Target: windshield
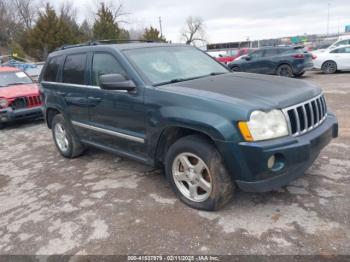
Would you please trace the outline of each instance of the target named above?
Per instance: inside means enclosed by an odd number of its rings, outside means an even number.
[[[134,49],[125,51],[125,53],[129,59],[148,80],[154,85],[159,85],[189,80],[206,76],[227,73],[230,71],[204,53],[190,46],[175,46],[173,47],[158,47]]]
[[[5,87],[10,85],[14,85],[27,84],[33,83],[31,79],[23,72],[1,72],[0,75],[0,87]]]

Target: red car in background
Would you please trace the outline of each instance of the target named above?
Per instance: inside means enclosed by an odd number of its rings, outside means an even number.
[[[215,59],[218,61],[225,64],[229,64],[230,63],[239,57],[243,55],[245,55],[252,51],[252,49],[248,48],[242,48],[238,49],[235,49],[229,50],[228,49],[227,54],[223,55],[221,54]]]
[[[37,118],[42,116],[42,111],[41,109],[42,103],[39,91],[39,88],[37,84],[33,83],[32,79],[25,73],[17,68],[11,67],[0,67],[0,128],[3,124],[19,120]]]

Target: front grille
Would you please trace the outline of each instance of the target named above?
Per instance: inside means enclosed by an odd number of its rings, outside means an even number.
[[[326,102],[322,94],[312,99],[302,103],[283,109],[283,112],[287,120],[289,131],[291,135],[296,136],[303,134],[313,129],[318,126],[326,119],[327,113],[327,109]]]
[[[16,110],[17,109],[25,108],[27,107],[27,103],[25,97],[19,97],[21,98],[17,98],[11,103],[10,107],[11,105],[12,109]]]
[[[10,105],[14,110],[19,109],[25,108],[36,107],[42,105],[41,99],[40,96],[30,96],[26,97],[19,97],[12,101],[12,102]]]
[[[33,107],[40,106],[42,104],[41,101],[40,96],[28,96],[30,97],[26,97],[27,105],[29,107]]]

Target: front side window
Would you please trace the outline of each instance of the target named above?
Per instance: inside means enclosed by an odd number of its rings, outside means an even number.
[[[59,67],[62,62],[63,57],[62,56],[58,56],[56,57],[52,57],[49,61],[45,69],[44,76],[43,74],[43,79],[44,81],[48,81],[55,82],[57,77],[57,72],[58,74]]]
[[[261,58],[263,56],[264,52],[264,50],[259,50],[252,52],[250,55],[250,57],[255,58]]]
[[[33,83],[29,76],[23,72],[19,71],[15,72],[1,72],[0,75],[0,88],[9,86],[14,85],[29,84]]]
[[[86,82],[84,80],[86,63],[87,55],[85,54],[76,54],[74,55],[68,55],[66,58],[63,70],[62,82],[65,83],[78,84],[82,85]]]
[[[117,60],[112,55],[105,53],[95,53],[93,58],[92,71],[92,85],[99,86],[100,84],[99,78],[101,75],[110,74],[120,74],[126,77],[126,73]]]
[[[155,47],[132,49],[124,51],[125,54],[133,65],[154,85],[166,84],[172,82],[178,82],[208,76],[214,74],[221,74],[230,72],[229,70],[204,53],[195,48],[188,46],[168,46],[164,47]]]

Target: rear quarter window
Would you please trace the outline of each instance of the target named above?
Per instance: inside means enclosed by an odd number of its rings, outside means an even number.
[[[85,54],[76,54],[72,55],[67,55],[63,69],[62,83],[66,83],[77,84],[83,85],[85,82],[85,74],[87,55]]]
[[[60,65],[63,61],[63,57],[61,56],[55,56],[57,57],[52,57],[48,62],[47,67],[46,65],[45,71],[43,75],[43,79],[44,81],[48,81],[55,82],[56,81],[59,68]]]

